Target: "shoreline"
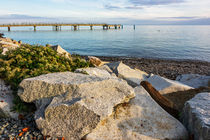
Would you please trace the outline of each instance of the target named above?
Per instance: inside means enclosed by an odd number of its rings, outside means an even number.
[[[180,59],[178,60],[174,59],[148,58],[125,57],[118,56],[95,56],[97,57],[103,61],[115,62],[116,61],[121,61],[132,68],[136,68],[146,72],[156,74],[172,80],[175,80],[178,75],[185,74],[197,74],[210,76],[210,62],[198,60],[190,60],[186,59],[182,60]],[[82,57],[86,57],[88,56],[84,56]]]

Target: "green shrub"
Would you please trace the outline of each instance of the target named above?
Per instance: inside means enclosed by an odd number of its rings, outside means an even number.
[[[15,98],[14,102],[15,104],[14,110],[18,111],[19,112],[24,111],[28,111],[28,109],[26,105],[26,103],[21,102],[21,101],[17,95],[17,92],[18,86],[23,79],[38,76],[42,74],[45,74],[55,72],[74,71],[78,68],[90,67],[90,63],[82,59],[78,56],[67,58],[63,55],[58,54],[57,52],[52,49],[51,48],[37,45],[25,45],[13,50],[11,50],[6,53],[6,55],[0,55],[0,78],[4,79],[4,80],[12,86],[14,92]]]

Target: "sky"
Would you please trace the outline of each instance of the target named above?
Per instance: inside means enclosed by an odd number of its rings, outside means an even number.
[[[128,23],[132,24],[139,23],[154,23],[154,21],[157,23],[187,23],[194,23],[198,24],[201,23],[210,24],[210,0],[0,0],[1,5],[0,12],[0,22],[13,20],[20,21],[58,21],[69,22],[67,21],[76,22],[100,22],[123,23]]]

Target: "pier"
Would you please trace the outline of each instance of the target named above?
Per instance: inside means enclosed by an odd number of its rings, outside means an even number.
[[[60,31],[62,26],[69,26],[73,27],[74,30],[78,30],[80,26],[89,26],[91,31],[92,29],[93,31],[93,27],[95,26],[99,26],[103,27],[103,30],[107,30],[112,28],[115,29],[119,29],[123,27],[121,24],[76,24],[60,23],[24,23],[20,24],[0,24],[0,27],[7,27],[9,32],[10,30],[11,32],[11,27],[26,27],[30,26],[33,27],[34,31],[36,31],[38,26],[50,26],[54,27],[52,29],[55,31]]]

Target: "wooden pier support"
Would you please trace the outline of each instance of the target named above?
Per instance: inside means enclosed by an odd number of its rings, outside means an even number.
[[[115,29],[117,29],[117,25],[115,25]]]
[[[107,30],[108,29],[108,25],[104,25],[103,28],[103,30]]]
[[[74,27],[74,30],[77,30],[77,26],[76,25],[72,27]]]
[[[11,31],[10,27],[8,27],[8,31]]]
[[[137,28],[135,27],[137,26],[133,25],[134,30]]]
[[[90,30],[93,30],[93,26],[90,26]]]
[[[34,31],[36,31],[36,26],[34,26]]]

